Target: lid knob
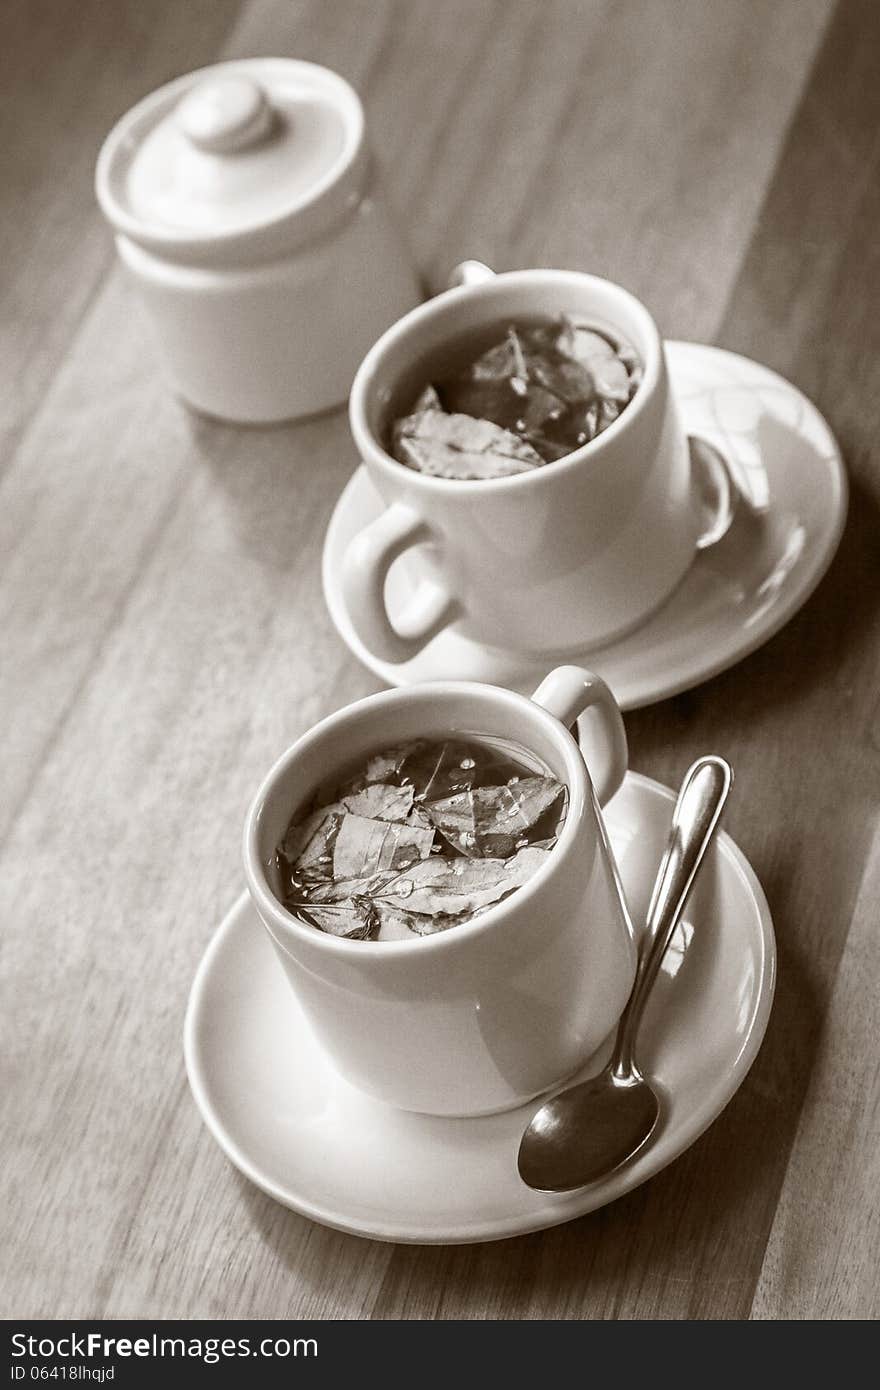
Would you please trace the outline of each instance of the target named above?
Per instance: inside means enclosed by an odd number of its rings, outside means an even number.
[[[201,150],[212,153],[225,154],[235,152],[258,143],[272,129],[274,113],[266,93],[258,82],[248,77],[231,75],[208,78],[197,84],[178,105],[176,113],[177,123],[189,140]]]

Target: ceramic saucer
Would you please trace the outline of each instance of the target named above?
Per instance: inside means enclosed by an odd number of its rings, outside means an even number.
[[[706,680],[742,659],[777,632],[808,598],[827,568],[837,546],[845,519],[847,486],[838,446],[824,418],[795,387],[762,365],[724,350],[680,341],[666,344],[671,377],[688,433],[701,435],[724,454],[753,507],[741,506],[730,532],[715,547],[697,553],[690,570],[670,598],[639,628],[616,642],[565,657],[588,665],[607,680],[624,710],[646,705]],[[353,654],[389,685],[404,685],[435,679],[475,679],[531,693],[553,661],[482,646],[447,628],[410,661],[397,665],[374,658],[355,635],[341,595],[342,557],[355,534],[380,513],[383,504],[361,466],[342,493],[327,531],[323,557],[324,595],[335,626]],[[393,620],[411,590],[400,562],[388,575],[387,602]]]
[[[195,1099],[216,1141],[239,1170],[267,1194],[309,1218],[344,1231],[383,1240],[424,1243],[463,1243],[512,1236],[562,1223],[608,1203],[654,1175],[690,1145],[731,1099],[750,1067],[764,1034],[774,991],[775,946],[770,914],[760,885],[741,851],[725,833],[713,845],[683,922],[670,945],[639,1034],[639,1058],[666,1093],[667,1109],[656,1139],[631,1163],[606,1180],[565,1195],[539,1194],[521,1184],[515,1164],[519,1139],[536,1103],[483,1119],[447,1119],[397,1111],[358,1092],[334,1071],[316,1043],[274,954],[269,939],[245,895],[235,904],[211,942],[193,983],[185,1027],[186,1066]],[[674,795],[656,782],[631,773],[604,813],[634,919],[642,922],[671,817]],[[590,1075],[604,1063],[611,1041],[583,1069]]]

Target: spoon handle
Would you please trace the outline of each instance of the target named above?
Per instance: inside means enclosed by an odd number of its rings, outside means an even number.
[[[667,847],[654,885],[633,989],[619,1024],[611,1067],[614,1076],[622,1080],[638,1073],[634,1059],[634,1044],[644,1007],[671,937],[680,919],[696,875],[713,835],[733,780],[733,773],[728,763],[720,756],[708,755],[697,760],[686,774],[675,806]]]

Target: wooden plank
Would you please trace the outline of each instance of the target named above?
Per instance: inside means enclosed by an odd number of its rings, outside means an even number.
[[[827,414],[842,444],[852,486],[850,517],[838,557],[811,605],[767,652],[768,667],[756,672],[756,684],[789,711],[791,763],[780,757],[778,782],[764,793],[767,814],[778,822],[795,806],[799,837],[812,824],[787,890],[791,970],[779,975],[775,1068],[790,1079],[775,1132],[781,1146],[803,1098],[803,1110],[753,1307],[753,1317],[869,1317],[877,1315],[877,1159],[876,990],[877,815],[880,804],[876,692],[880,669],[880,617],[876,603],[880,482],[876,441],[880,430],[880,326],[869,290],[880,274],[876,228],[880,210],[880,104],[876,7],[852,0],[839,7],[785,153],[783,172],[766,207],[724,333],[735,347],[759,342],[766,359],[807,391]]]
[[[74,5],[57,4],[55,0],[6,0],[0,49],[0,194],[4,214],[0,226],[0,355],[4,364],[5,389],[0,400],[0,474],[8,463],[13,449],[44,394],[114,256],[112,238],[93,197],[93,169],[100,145],[115,120],[133,103],[166,80],[212,57],[239,9],[239,0],[189,0],[184,6],[172,0],[113,0],[80,0]]]
[[[742,1133],[757,1136],[738,1159],[758,1176],[745,1203],[738,1204],[730,1224],[758,1221],[752,1262],[757,1271],[764,1242],[759,1222],[771,1219],[791,1148],[814,1064],[821,1066],[821,1040],[839,966],[857,921],[859,888],[870,855],[878,800],[876,718],[880,621],[876,601],[877,536],[880,490],[876,442],[880,417],[880,331],[865,285],[877,281],[878,155],[877,12],[874,6],[846,3],[837,10],[794,122],[718,337],[722,344],[766,360],[807,392],[826,413],[841,442],[853,491],[847,530],[831,571],[805,609],[773,641],[731,672],[667,706],[644,712],[629,723],[634,759],[717,749],[730,755],[739,777],[728,822],[763,880],[774,913],[780,952],[779,982],[770,1029],[755,1071],[741,1094]],[[866,1259],[846,1290],[853,1306],[867,1306],[876,1272]],[[808,1193],[817,1224],[827,1196],[818,1183]],[[862,1146],[853,1159],[870,1167],[870,1149]],[[835,1116],[829,1114],[825,1132],[834,1146]]]
[[[2,1096],[11,1169],[29,1200],[3,1207],[4,1243],[15,1271],[17,1315],[212,1313],[242,1308],[242,1289],[205,1286],[201,1272],[218,1250],[235,1265],[251,1247],[252,1207],[207,1137],[183,1084],[180,1032],[189,983],[214,927],[240,890],[239,836],[244,810],[263,770],[283,747],[325,712],[344,675],[347,697],[372,687],[326,628],[302,624],[302,612],[321,612],[319,556],[324,524],[348,469],[342,417],[293,429],[249,434],[247,468],[242,468],[241,433],[218,426],[196,425],[186,479],[150,554],[138,557],[139,580],[117,612],[113,631],[16,817],[6,848],[0,893],[3,920],[16,923],[4,948],[5,1085]],[[378,1286],[374,1260],[366,1267],[337,1259],[326,1284],[315,1277],[317,1305],[356,1304]],[[267,1283],[285,1297],[284,1254],[259,1245],[257,1298]],[[315,1258],[340,1244],[298,1222],[297,1242]],[[44,1079],[22,1117],[8,1110],[37,1075]],[[192,1239],[177,1242],[181,1224]]]
[[[880,1314],[880,1284],[877,1273],[880,1244],[880,1071],[877,1064],[877,1039],[880,1034],[880,1000],[876,986],[880,973],[880,938],[877,931],[877,905],[880,900],[880,817],[875,808],[873,845],[819,1042],[799,1126],[780,1196],[751,1313],[756,1319],[877,1319]]]

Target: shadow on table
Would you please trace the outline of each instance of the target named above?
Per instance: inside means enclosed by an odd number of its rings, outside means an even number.
[[[313,546],[322,535],[337,499],[358,463],[344,407],[298,422],[265,427],[232,426],[187,412],[193,466],[211,480],[205,505],[220,510],[231,524],[238,548],[279,574],[286,574],[300,559],[304,543]]]
[[[749,738],[753,723],[770,719],[814,699],[847,698],[850,671],[873,659],[880,611],[880,506],[875,495],[857,479],[851,479],[848,515],[841,541],[827,572],[806,603],[777,634],[750,655],[712,679],[663,702],[626,713],[632,766],[673,782],[686,765],[680,751],[698,736],[704,744],[707,735],[734,742]],[[817,752],[831,756],[834,746],[826,740]],[[874,683],[862,681],[862,692],[869,695]],[[664,778],[664,766],[674,769]]]

